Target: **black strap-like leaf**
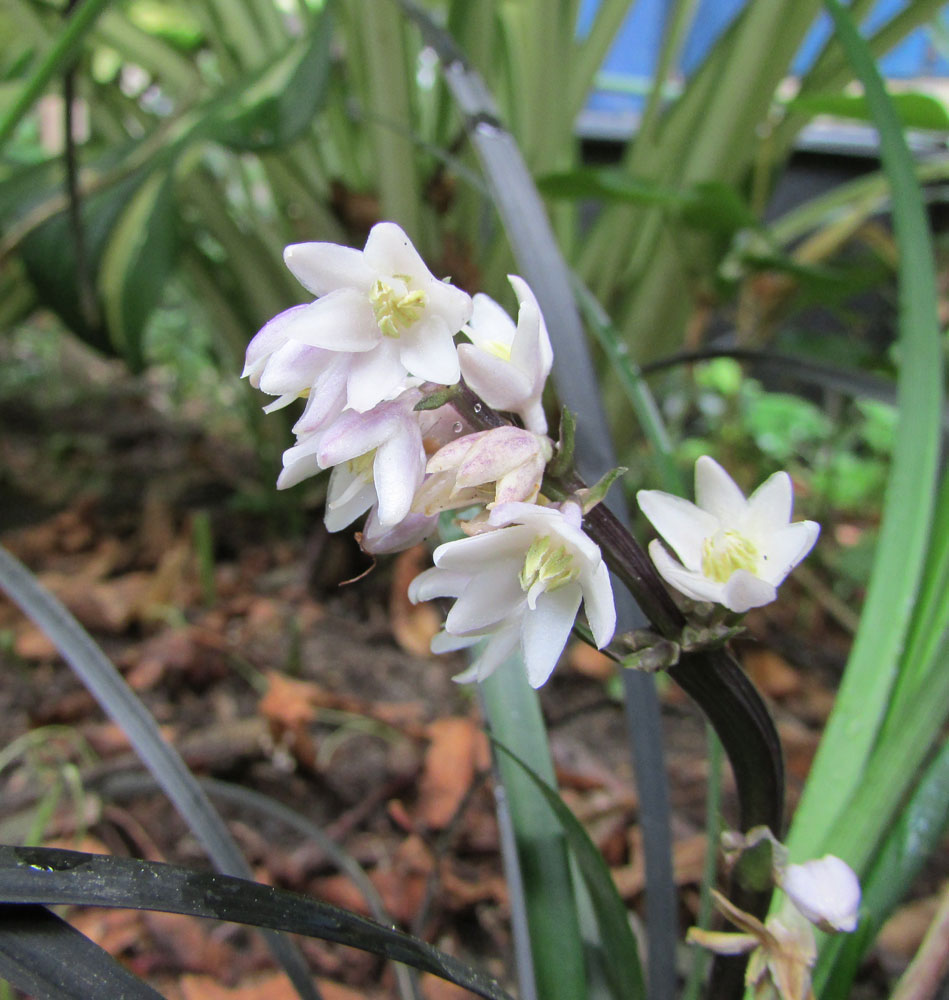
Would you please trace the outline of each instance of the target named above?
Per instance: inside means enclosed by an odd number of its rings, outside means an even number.
[[[38,1000],[89,1000],[93,998],[132,1000],[161,1000],[161,995],[122,966],[103,949],[45,907],[36,905],[0,905],[0,977]]]
[[[512,1000],[506,992],[491,978],[413,936],[303,895],[230,876],[160,863],[48,848],[0,846],[0,903],[91,905],[151,910],[211,918],[309,936],[344,944],[430,972],[489,1000]]]

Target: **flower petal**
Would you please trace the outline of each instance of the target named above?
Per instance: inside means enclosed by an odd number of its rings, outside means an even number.
[[[432,567],[415,577],[408,586],[408,599],[414,604],[431,600],[438,597],[448,597],[457,598],[463,593],[471,578],[470,574],[444,570],[437,567]]]
[[[780,471],[773,474],[752,493],[748,500],[743,529],[749,536],[763,541],[772,532],[788,524],[791,517],[793,502],[793,488],[791,479],[787,472]]]
[[[285,264],[301,284],[314,295],[323,296],[337,289],[344,288],[356,289],[367,294],[375,277],[362,252],[352,248],[325,242],[309,242],[286,246],[284,253]]]
[[[447,631],[459,634],[469,633],[495,624],[507,618],[517,606],[526,600],[518,579],[517,567],[507,562],[477,574],[453,606],[446,619],[445,627]]]
[[[480,654],[468,669],[454,676],[453,680],[458,683],[467,683],[484,680],[506,661],[514,650],[519,640],[519,630],[516,622],[501,628],[491,634]]]
[[[612,639],[616,625],[616,615],[613,591],[608,569],[605,563],[601,561],[592,573],[581,576],[581,583],[583,590],[584,611],[597,646],[600,650]]]
[[[808,554],[816,542],[820,532],[820,525],[812,520],[788,524],[772,533],[762,544],[759,562],[758,574],[763,579],[776,586],[782,582],[796,565]]]
[[[400,362],[409,373],[424,380],[446,385],[455,385],[461,376],[458,357],[452,334],[441,317],[432,315],[426,317],[402,334],[398,339]]]
[[[698,572],[690,571],[674,560],[658,540],[653,540],[648,547],[649,554],[657,570],[664,580],[677,590],[693,600],[723,603],[724,585],[711,580]]]
[[[470,344],[460,344],[457,349],[462,374],[472,390],[491,407],[500,410],[515,410],[521,402],[530,396],[532,387],[527,376],[510,363]]]
[[[709,456],[701,456],[697,461],[695,467],[695,493],[697,506],[716,517],[724,528],[737,527],[746,508],[746,503],[743,493],[722,466]]]
[[[684,499],[659,490],[642,490],[637,493],[637,501],[642,511],[657,531],[676,553],[686,568],[697,573],[701,567],[703,542],[718,530],[720,522],[715,515]]]
[[[774,601],[778,595],[776,589],[772,584],[744,569],[734,571],[725,584],[719,602],[729,609],[737,613],[744,613],[752,608],[764,606]]]
[[[539,596],[533,611],[525,615],[522,643],[528,679],[532,687],[538,688],[546,682],[555,667],[573,627],[582,596],[579,584],[571,583],[552,591],[548,591]]]
[[[513,560],[519,569],[525,553],[534,536],[534,532],[527,527],[516,526],[500,531],[491,531],[439,545],[432,556],[436,566],[472,573],[478,572],[503,559]]]
[[[424,474],[425,454],[417,425],[406,422],[399,433],[394,434],[377,448],[373,464],[373,476],[378,499],[378,519],[382,527],[392,527],[409,514],[415,492],[422,481]]]
[[[347,381],[347,405],[358,412],[365,412],[396,391],[406,374],[404,367],[399,360],[395,342],[390,338],[384,338],[373,350],[353,357]]]
[[[367,296],[348,288],[344,288],[330,293],[308,305],[292,318],[284,330],[288,338],[312,346],[336,351],[359,352],[371,351],[383,338]]]

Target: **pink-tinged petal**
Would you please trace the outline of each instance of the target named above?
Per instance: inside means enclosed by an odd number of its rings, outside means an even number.
[[[272,413],[284,408],[301,398],[299,392],[289,392],[282,395],[275,400],[263,407],[262,411],[266,414]]]
[[[373,351],[353,357],[347,381],[347,406],[359,412],[366,412],[396,391],[405,378],[405,370],[398,358],[398,351],[392,338],[384,338]]]
[[[584,573],[581,577],[584,611],[598,649],[601,649],[610,642],[615,631],[616,623],[616,615],[613,591],[608,569],[605,563],[600,561],[592,573]]]
[[[372,554],[388,554],[402,551],[420,543],[436,532],[438,521],[437,516],[426,516],[414,513],[410,513],[399,523],[389,528],[382,528],[379,524],[376,506],[370,510],[359,544],[363,551]]]
[[[445,570],[434,567],[421,573],[412,580],[408,588],[408,596],[410,601],[415,604],[441,597],[459,598],[471,579],[470,574]]]
[[[367,295],[375,278],[372,268],[367,263],[362,252],[348,247],[326,242],[312,242],[286,246],[284,253],[285,264],[300,283],[314,295],[323,296],[337,289],[350,288]]]
[[[740,569],[734,572],[725,584],[719,603],[737,613],[744,613],[752,608],[764,606],[774,601],[778,594],[773,585],[746,570]]]
[[[454,469],[459,466],[467,454],[492,431],[486,430],[460,437],[447,443],[438,449],[430,458],[425,470],[430,473],[438,473]]]
[[[409,373],[423,380],[445,385],[454,385],[461,378],[457,351],[450,331],[442,318],[436,315],[428,315],[404,332],[398,339],[400,362]]]
[[[672,587],[693,600],[723,603],[724,585],[704,577],[701,573],[689,571],[673,559],[658,540],[654,540],[649,544],[648,552],[660,576]]]
[[[331,422],[341,415],[346,404],[346,384],[353,356],[330,351],[332,359],[318,378],[311,391],[303,412],[293,428],[294,434],[303,435],[328,426]]]
[[[380,222],[373,226],[369,234],[363,254],[368,265],[379,276],[407,275],[416,281],[433,277],[431,273],[407,235],[397,224],[390,222]]]
[[[336,355],[332,352],[302,344],[295,341],[289,341],[274,352],[268,360],[260,375],[258,387],[261,391],[273,395],[280,395],[291,392],[299,393],[313,385],[322,371]]]
[[[382,338],[371,307],[367,298],[350,289],[342,289],[333,292],[309,304],[288,323],[285,331],[289,339],[311,346],[333,351],[360,353],[373,349]]]
[[[257,386],[256,378],[260,373],[272,353],[282,347],[288,338],[286,332],[298,318],[301,312],[307,310],[311,303],[292,307],[280,313],[263,326],[248,344],[242,377],[249,377],[252,385]]]
[[[457,349],[462,375],[474,392],[493,408],[506,411],[515,410],[531,393],[532,387],[527,376],[511,364],[481,349],[469,344],[461,344]]]
[[[709,456],[701,456],[697,461],[695,467],[695,493],[697,506],[711,514],[721,522],[722,527],[727,528],[738,527],[747,506],[744,495],[722,466]],[[667,539],[672,544],[672,539]]]
[[[500,531],[487,531],[477,535],[439,545],[433,554],[433,560],[436,566],[475,573],[502,560],[514,561],[517,575],[525,554],[535,535],[534,531],[525,527],[516,526]]]
[[[425,455],[417,425],[403,424],[402,431],[392,436],[377,449],[373,465],[373,476],[377,494],[379,498],[378,516],[381,527],[391,527],[404,519],[410,512],[414,495],[424,476]]]
[[[553,591],[546,592],[538,598],[535,609],[525,616],[522,642],[528,679],[532,687],[538,688],[546,682],[555,667],[573,627],[582,596],[580,586],[572,582]]]
[[[457,480],[460,487],[496,481],[538,456],[538,441],[534,436],[518,428],[510,427],[500,427],[489,431],[470,449],[458,467]]]
[[[816,542],[820,531],[820,525],[812,521],[804,521],[786,525],[774,531],[766,538],[762,540],[759,559],[758,574],[762,579],[775,586],[779,585],[791,571],[810,551]]]
[[[482,682],[507,660],[514,651],[520,637],[517,622],[506,627],[503,627],[491,634],[480,654],[470,667],[452,678],[457,683]]]
[[[770,533],[787,525],[791,518],[793,502],[793,488],[790,476],[785,471],[778,471],[771,476],[752,493],[748,500],[743,524],[740,530],[751,537],[764,541]]]
[[[543,458],[539,457],[534,461],[524,463],[505,475],[497,479],[495,499],[493,506],[508,502],[534,502],[538,495],[542,482],[545,465]]]
[[[296,485],[300,482],[317,474],[322,471],[316,460],[315,455],[301,455],[289,461],[284,456],[285,466],[279,475],[276,484],[278,490],[288,489]]]
[[[520,586],[517,571],[508,563],[502,563],[497,567],[485,570],[475,575],[463,594],[458,598],[447,616],[445,626],[447,631],[457,634],[464,634],[486,628],[504,620],[525,598]]]
[[[780,885],[796,908],[812,923],[829,932],[839,931],[851,932],[857,928],[861,897],[861,888],[857,876],[845,862],[833,855],[826,856],[800,864],[789,865],[783,874]]]
[[[657,490],[642,490],[637,493],[637,501],[642,511],[656,530],[676,553],[686,568],[696,572],[701,569],[703,541],[718,530],[719,522],[716,516],[680,497]]]
[[[376,449],[401,429],[403,414],[390,404],[382,403],[372,410],[362,413],[352,410],[345,410],[323,433],[318,457],[321,465],[327,468],[349,461]]]

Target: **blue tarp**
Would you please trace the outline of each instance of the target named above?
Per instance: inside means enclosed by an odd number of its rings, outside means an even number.
[[[636,0],[603,67],[604,78],[610,82],[609,87],[597,89],[591,96],[587,109],[600,112],[627,112],[639,110],[643,97],[628,91],[626,84],[633,89],[652,78],[661,43],[663,27],[672,0]],[[939,52],[926,26],[913,32],[880,61],[881,70],[887,78],[949,77],[949,60]],[[679,70],[687,76],[700,64],[709,50],[744,6],[746,0],[700,0],[694,21],[683,49]],[[810,31],[792,67],[792,73],[803,73],[811,65],[831,33],[830,18],[824,13]],[[873,32],[914,0],[878,0],[862,28],[867,32]],[[578,27],[581,36],[588,28],[600,0],[583,0]],[[941,13],[942,23],[949,29],[949,4]]]

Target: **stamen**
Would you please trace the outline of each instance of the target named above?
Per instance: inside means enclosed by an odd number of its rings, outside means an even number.
[[[421,316],[427,303],[427,295],[421,290],[409,291],[402,295],[380,279],[376,279],[370,291],[369,297],[373,308],[376,321],[383,335],[393,338],[398,338],[402,329],[406,328],[417,321]]]
[[[716,534],[705,539],[702,545],[702,559],[701,566],[703,574],[713,581],[722,583],[727,582],[736,570],[743,569],[755,574],[758,567],[758,550],[752,542],[735,530],[719,530]]]
[[[579,567],[574,565],[573,556],[563,544],[553,549],[551,536],[541,536],[534,540],[528,550],[519,577],[521,588],[536,600],[536,595],[543,592],[555,590],[578,578],[580,574]]]

